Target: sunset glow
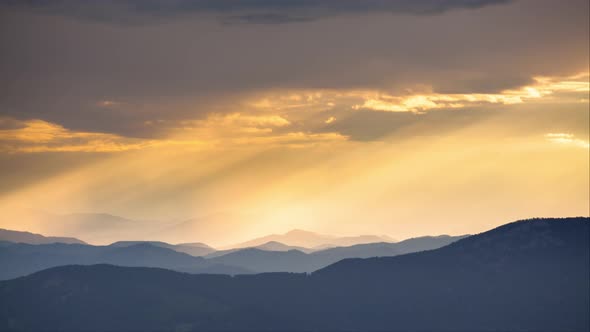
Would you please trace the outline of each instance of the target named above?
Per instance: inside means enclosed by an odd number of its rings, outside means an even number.
[[[213,245],[225,245],[268,233],[280,233],[296,228],[339,234],[379,233],[398,239],[433,233],[472,234],[509,220],[537,216],[566,216],[589,215],[589,115],[588,32],[577,28],[587,22],[582,1],[570,6],[549,2],[518,1],[424,15],[402,11],[391,16],[374,13],[333,13],[321,6],[306,20],[275,24],[283,16],[236,16],[214,10],[195,13],[194,19],[171,15],[160,20],[130,11],[109,18],[88,16],[84,5],[77,11],[9,5],[2,9],[1,25],[23,33],[17,37],[7,33],[0,36],[5,54],[0,56],[4,75],[0,105],[0,227],[79,237],[93,243],[107,243],[122,239],[158,239],[175,242],[200,240]],[[106,213],[135,221],[134,227],[122,224],[110,227],[52,222],[56,217],[76,213]],[[30,55],[30,62],[15,58],[16,53]],[[414,38],[406,38],[401,31],[412,31]],[[444,35],[445,45],[437,44]]]

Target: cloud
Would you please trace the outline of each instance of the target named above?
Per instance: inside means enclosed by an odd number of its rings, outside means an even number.
[[[212,114],[240,113],[243,117],[265,109],[288,120],[291,128],[304,132],[326,125],[324,121],[332,115],[342,122],[347,117],[332,110],[357,105],[361,108],[369,98],[378,101],[381,107],[419,112],[446,109],[460,104],[470,108],[482,107],[482,103],[461,99],[478,94],[488,97],[535,84],[534,77],[562,77],[588,69],[588,31],[579,27],[588,25],[588,1],[514,1],[505,5],[485,6],[477,10],[460,10],[455,8],[478,6],[484,2],[412,1],[381,1],[382,6],[396,6],[395,12],[409,14],[392,16],[376,9],[375,1],[358,2],[356,9],[346,1],[236,1],[231,8],[222,0],[198,4],[219,7],[212,9],[188,9],[181,13],[174,8],[188,5],[181,1],[154,2],[148,0],[135,3],[122,1],[73,1],[13,2],[14,10],[1,7],[0,58],[0,116],[22,120],[39,119],[76,132],[97,132],[148,140],[165,138],[169,124],[206,119]],[[277,91],[286,92],[281,98],[307,91],[334,91],[332,100],[314,104],[302,99],[286,103],[274,98],[264,109],[242,102],[250,97],[272,94]],[[259,19],[280,21],[311,16],[315,21],[309,24],[278,24],[274,25],[244,24],[237,26],[220,25],[215,19],[189,19],[198,16],[224,19],[246,15],[264,15]],[[81,14],[126,21],[131,16],[148,21],[165,21],[169,23],[139,25],[103,24],[98,21],[70,18]],[[356,96],[336,98],[336,94],[363,90],[376,98]],[[306,116],[307,111],[332,111],[316,118]],[[369,101],[367,110],[379,104]],[[316,20],[314,15],[334,18]],[[373,7],[361,10],[358,3]],[[503,107],[509,104],[498,102],[492,105]],[[288,130],[280,126],[274,132]]]
[[[332,132],[314,133],[297,129],[289,130],[290,121],[278,115],[243,115],[238,112],[224,115],[214,114],[203,120],[188,120],[177,122],[162,121],[145,125],[157,125],[167,132],[167,136],[156,139],[144,139],[132,138],[106,133],[81,132],[70,130],[56,124],[37,119],[24,121],[0,117],[0,153],[80,152],[111,153],[152,148],[184,147],[194,149],[248,147],[255,145],[261,145],[267,148],[275,146],[292,147],[299,147],[343,141],[347,140],[347,136]],[[282,131],[274,132],[278,128],[283,128]]]
[[[10,127],[0,127],[0,152],[5,153],[26,153],[49,152],[118,152],[139,149],[143,148],[151,144],[150,142],[122,137],[117,135],[101,133],[79,132],[68,130],[59,125],[40,120],[19,121],[12,119],[5,119],[0,122],[11,122],[17,125]]]
[[[433,15],[459,9],[474,9],[490,5],[506,3],[511,0],[450,0],[446,1],[426,0],[419,1],[409,0],[271,0],[176,0],[170,1],[138,0],[126,0],[118,1],[110,0],[97,2],[89,1],[63,0],[59,1],[6,1],[1,4],[5,6],[44,12],[53,14],[121,24],[142,24],[168,21],[172,19],[194,17],[195,15],[220,17],[224,23],[261,24],[279,24],[311,21],[334,16],[362,15],[374,13],[381,13],[415,15]]]
[[[245,15],[229,16],[223,19],[223,23],[228,24],[281,24],[294,23],[309,22],[315,19],[311,17],[301,17],[284,14],[268,13],[266,14],[249,14]]]
[[[266,144],[273,146],[297,147],[332,141],[344,141],[349,139],[361,141],[380,140],[392,134],[414,130],[413,135],[434,135],[450,129],[455,130],[470,123],[479,121],[489,116],[510,111],[490,108],[533,105],[540,109],[536,111],[540,116],[543,108],[567,105],[567,107],[583,108],[589,102],[584,98],[590,90],[587,72],[564,77],[536,77],[533,84],[514,89],[490,94],[473,93],[449,94],[435,93],[428,87],[420,87],[423,91],[410,89],[399,95],[380,90],[346,90],[342,89],[310,90],[280,90],[263,92],[231,101],[240,111],[210,113],[204,118],[146,120],[141,125],[147,131],[158,132],[156,136],[145,138],[134,138],[106,132],[93,132],[69,129],[57,124],[39,119],[22,121],[14,118],[0,118],[0,152],[116,152],[170,145],[198,147],[210,146],[221,147]],[[103,111],[122,112],[126,103],[105,99],[98,102],[97,106]],[[523,117],[517,121],[529,121],[527,117],[537,117],[530,112],[519,111]],[[365,113],[395,113],[399,115],[370,115]],[[550,130],[546,125],[556,120],[548,120],[539,127]],[[566,141],[567,137],[553,137],[553,141]],[[425,114],[440,112],[439,116],[425,116]],[[574,119],[580,118],[580,114],[574,112]],[[559,110],[567,119],[568,112]]]
[[[587,149],[590,148],[590,145],[589,141],[577,138],[573,134],[567,133],[549,133],[544,136],[548,141],[559,144],[573,146]]]
[[[21,121],[16,120],[16,119],[0,117],[0,130],[4,131],[5,130],[16,130],[21,129],[26,127],[25,123]]]
[[[498,104],[505,105],[518,104],[551,96],[558,93],[570,93],[582,96],[587,95],[590,90],[590,84],[588,80],[588,72],[566,77],[540,77],[534,78],[534,84],[521,87],[515,90],[506,90],[499,93],[488,94],[474,93],[469,94],[419,93],[409,93],[404,96],[394,96],[382,93],[366,94],[363,104],[355,105],[352,108],[378,111],[419,113],[439,109],[456,109],[488,104]]]
[[[328,124],[332,123],[336,121],[336,118],[334,116],[330,116],[329,118],[324,121],[327,125]]]
[[[266,148],[271,148],[276,146],[296,148],[321,144],[328,144],[345,141],[349,138],[337,132],[312,132],[309,128],[293,127],[291,122],[282,116],[270,114],[248,115],[240,113],[232,113],[228,114],[213,114],[202,120],[193,120],[169,123],[167,130],[169,136],[162,142],[174,142],[178,144],[186,144],[197,141],[219,149],[234,147],[262,146]]]
[[[355,111],[334,110],[329,113],[338,115],[338,121],[315,128],[318,132],[338,132],[349,137],[350,140],[368,142],[374,141],[387,142],[397,142],[414,137],[430,137],[434,139],[445,137],[463,129],[469,128],[481,123],[485,123],[494,128],[494,131],[479,133],[482,138],[487,137],[493,140],[508,137],[538,137],[550,132],[568,132],[573,134],[577,137],[584,137],[588,135],[588,127],[589,115],[587,103],[572,104],[542,103],[527,103],[501,106],[495,105],[483,106],[476,108],[442,109],[418,114],[409,112]]]
[[[120,102],[111,100],[102,100],[96,103],[98,107],[107,108],[113,108],[121,106],[124,103]]]

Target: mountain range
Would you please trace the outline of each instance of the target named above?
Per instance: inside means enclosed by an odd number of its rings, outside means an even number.
[[[105,265],[57,267],[12,280],[0,282],[0,330],[30,331],[47,330],[74,331],[137,331],[141,330],[164,331],[477,331],[588,331],[590,327],[590,218],[567,218],[563,219],[537,219],[514,222],[483,233],[467,237],[437,249],[389,257],[358,258],[346,259],[311,273],[269,273],[236,276],[187,274],[161,269]]]
[[[348,246],[359,244],[381,242],[394,242],[395,240],[387,236],[364,235],[358,236],[340,237],[321,234],[298,229],[295,229],[283,234],[274,234],[258,238],[231,246],[231,248],[244,248],[257,247],[272,242],[276,242],[292,246],[316,249],[324,249],[329,247]]]
[[[461,239],[467,236],[439,236],[435,237],[427,236],[407,240],[395,243],[374,243],[362,244],[345,247],[338,247],[306,253],[298,250],[278,251],[269,251],[258,248],[249,248],[233,251],[220,256],[211,257],[210,260],[223,265],[233,266],[260,272],[311,272],[346,258],[361,258],[387,256],[394,256],[414,252],[439,248]]]
[[[128,247],[140,244],[147,244],[159,247],[170,249],[179,252],[185,253],[194,256],[204,256],[212,253],[217,251],[215,249],[203,243],[183,243],[174,245],[159,241],[120,241],[113,243],[109,246],[116,247]]]
[[[197,257],[170,249],[148,243],[142,243],[126,246],[93,246],[89,245],[56,243],[50,244],[35,245],[20,243],[10,243],[4,242],[0,247],[0,280],[14,278],[52,267],[64,265],[77,264],[89,265],[105,263],[123,266],[134,266],[157,267],[194,273],[216,273],[231,274],[252,273],[252,271],[243,268],[224,266],[216,262],[211,262],[201,257]]]
[[[218,251],[202,243],[172,244],[155,241],[120,241],[107,246],[96,246],[81,244],[54,243],[37,245],[22,243],[3,242],[0,246],[0,263],[3,267],[0,271],[0,280],[10,279],[60,265],[79,264],[87,265],[105,263],[123,266],[134,266],[157,267],[192,273],[244,274],[266,272],[310,272],[328,265],[344,258],[395,255],[416,251],[434,249],[458,240],[463,237],[440,236],[442,237],[426,237],[408,240],[397,243],[383,243],[334,248],[312,252],[303,247],[301,251],[289,246],[274,242],[264,244],[256,248],[249,248]]]
[[[39,225],[50,225],[51,232],[70,237],[80,238],[89,243],[108,243],[110,239],[117,238],[127,239],[138,236],[144,237],[152,234],[155,227],[155,223],[149,220],[135,220],[106,213],[80,213],[58,214],[29,209],[17,211],[15,217],[24,221],[28,224]]]
[[[113,239],[123,240],[152,239],[165,242],[171,239],[181,239],[181,242],[193,242],[195,234],[205,237],[206,230],[201,229],[202,224],[222,222],[226,224],[247,220],[253,216],[225,214],[210,216],[206,218],[196,218],[184,220],[165,220],[133,219],[105,213],[81,213],[55,214],[36,210],[26,209],[16,212],[16,218],[26,220],[28,224],[51,225],[51,233],[55,232],[68,237],[78,237],[89,243],[104,244],[112,243]],[[290,246],[294,249],[316,250],[339,246],[348,246],[357,244],[379,242],[395,242],[395,240],[387,236],[366,235],[356,236],[337,236],[321,234],[304,230],[295,229],[283,234],[272,234],[229,246],[219,248],[224,250],[240,248],[257,247],[272,242],[277,242]]]
[[[67,237],[56,237],[50,236],[48,237],[38,234],[27,232],[16,231],[4,229],[0,229],[0,241],[4,241],[17,243],[40,244],[58,243],[81,244],[86,244],[85,242],[75,238]]]
[[[173,239],[182,242],[193,242],[196,233],[203,238],[233,236],[237,236],[230,228],[226,230],[228,234],[220,233],[207,229],[203,229],[203,225],[222,223],[226,225],[240,224],[247,220],[256,220],[257,216],[238,214],[218,214],[189,219],[171,220],[136,219],[105,213],[80,213],[58,214],[29,209],[15,211],[15,217],[27,222],[25,224],[36,225],[37,229],[43,230],[43,225],[50,225],[51,232],[70,237],[78,237],[89,243],[106,244],[118,240],[153,239],[160,241],[169,242]],[[343,237],[321,234],[304,230],[295,229],[283,234],[273,234],[225,247],[219,249],[229,249],[255,247],[271,242],[278,242],[290,246],[306,248],[315,250],[338,246],[347,246],[364,243],[379,242],[395,242],[392,238],[385,236],[367,235]]]

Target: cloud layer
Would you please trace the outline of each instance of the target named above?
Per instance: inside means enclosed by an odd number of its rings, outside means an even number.
[[[276,24],[306,22],[328,17],[347,15],[363,15],[375,13],[418,15],[432,15],[459,9],[473,9],[495,4],[506,3],[510,0],[456,0],[442,1],[430,0],[424,1],[402,0],[182,0],[164,1],[144,0],[102,1],[98,2],[67,0],[58,1],[4,1],[3,6],[99,21],[126,24],[142,24],[164,22],[179,18],[194,18],[199,16],[211,16],[220,18],[224,23]]]
[[[236,11],[280,10],[289,14],[309,8],[312,13],[327,11],[336,13],[367,12],[371,15],[346,15],[305,24],[268,26],[251,25],[225,26],[210,20],[185,20],[175,9],[187,5],[183,2],[31,2],[32,11],[3,6],[1,11],[0,68],[4,78],[0,83],[0,115],[21,120],[39,119],[75,131],[108,133],[127,137],[144,138],[160,137],[166,130],[150,123],[204,119],[211,113],[247,113],[240,101],[270,91],[325,90],[367,90],[399,99],[414,91],[445,95],[494,94],[535,84],[535,77],[564,77],[588,70],[588,31],[579,27],[588,25],[587,1],[518,1],[488,7],[486,1],[370,1],[361,7],[360,2],[334,1],[220,1],[194,2],[195,9],[236,15]],[[85,6],[102,6],[123,16],[133,12],[167,16],[168,24],[120,26],[70,18],[47,12],[100,13]],[[382,11],[402,11],[415,14],[436,12],[440,15],[378,15]],[[372,100],[367,107],[383,105]],[[466,7],[472,10],[451,10]]]

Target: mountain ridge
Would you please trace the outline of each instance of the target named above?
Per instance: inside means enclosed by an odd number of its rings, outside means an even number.
[[[447,331],[587,331],[589,327],[590,218],[571,218],[565,221],[543,219],[539,224],[523,221],[513,226],[495,229],[459,240],[452,244],[438,249],[390,257],[343,260],[310,274],[278,273],[230,276],[185,274],[160,269],[128,268],[105,265],[61,267],[42,271],[26,277],[0,282],[0,329],[12,328],[27,331],[58,328],[63,331],[109,330],[114,331],[142,330],[229,331],[271,330],[276,331]],[[32,320],[31,312],[37,313]]]
[[[321,246],[348,246],[362,243],[383,242],[393,242],[394,240],[386,236],[367,235],[351,236],[335,236],[322,234],[299,229],[294,229],[281,234],[272,234],[256,238],[230,246],[225,247],[228,248],[246,248],[259,246],[269,242],[278,242],[288,246],[293,246],[311,249]]]
[[[195,273],[221,273],[234,274],[270,272],[311,272],[344,258],[397,255],[412,251],[433,249],[450,243],[460,237],[447,237],[437,240],[431,240],[428,236],[419,244],[412,247],[406,247],[407,241],[396,243],[366,244],[347,247],[339,247],[321,251],[311,252],[304,248],[291,247],[275,243],[270,243],[283,251],[269,251],[267,247],[237,249],[211,252],[212,249],[195,246],[173,245],[158,241],[120,241],[107,246],[77,245],[20,245],[7,242],[0,245],[0,264],[4,267],[0,272],[0,280],[14,278],[55,266],[73,264],[86,264],[109,263],[124,266],[149,266],[170,268],[174,270]],[[177,262],[171,265],[167,257]],[[187,254],[191,257],[182,256]]]
[[[39,234],[26,231],[19,231],[4,229],[0,228],[0,241],[3,241],[19,243],[37,244],[60,243],[69,243],[85,244],[87,243],[76,238],[70,237],[46,236]]]

